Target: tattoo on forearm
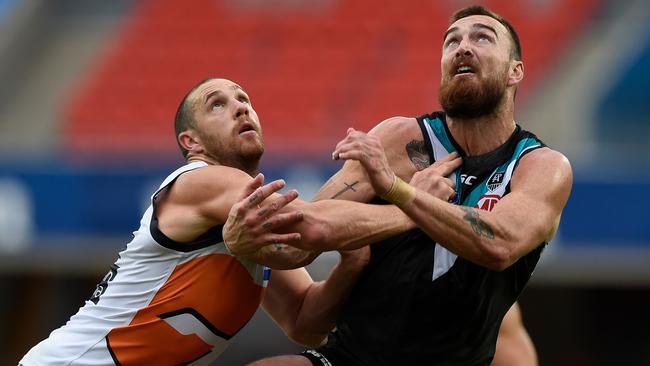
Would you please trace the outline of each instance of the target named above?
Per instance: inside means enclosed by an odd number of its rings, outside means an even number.
[[[341,190],[331,197],[331,199],[335,199],[344,193],[351,190],[352,191],[356,192],[356,189],[353,187],[359,183],[359,181],[356,181],[350,184],[343,182],[345,183],[343,183],[346,187]]]
[[[422,170],[430,166],[430,162],[425,143],[423,140],[413,140],[405,145],[407,153],[410,159],[418,171]]]
[[[463,219],[469,222],[474,232],[479,236],[483,236],[489,239],[494,239],[494,232],[490,225],[481,219],[478,211],[468,207],[460,207],[465,213]]]

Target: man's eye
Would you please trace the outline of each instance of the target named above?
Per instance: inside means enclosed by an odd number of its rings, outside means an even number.
[[[250,104],[250,101],[246,98],[240,98],[240,102],[248,104]]]
[[[447,41],[446,46],[447,47],[454,46],[458,44],[458,40],[454,39],[451,39]]]
[[[216,102],[212,104],[212,110],[216,110],[224,107],[224,104],[221,102]]]

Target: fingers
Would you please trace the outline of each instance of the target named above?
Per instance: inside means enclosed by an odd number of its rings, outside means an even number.
[[[266,239],[267,244],[289,244],[298,242],[302,239],[300,233],[289,233],[287,234],[273,234],[269,235]]]
[[[260,172],[256,177],[247,184],[245,185],[244,189],[240,195],[237,200],[239,201],[243,200],[249,196],[264,183],[264,175]]]
[[[261,217],[267,217],[272,215],[276,212],[284,207],[289,203],[296,199],[299,195],[296,190],[291,190],[284,194],[268,203],[266,203],[259,208],[257,215]]]
[[[353,128],[348,128],[346,132],[346,137],[337,144],[333,153],[332,154],[332,160],[351,159],[358,160],[358,155],[355,155],[355,157],[352,157],[347,153],[352,150],[357,151],[362,147],[361,142],[369,136],[365,133],[360,131],[357,131]]]
[[[294,224],[303,220],[304,216],[301,210],[295,212],[278,214],[270,218],[263,223],[262,227],[267,230],[272,230],[280,228],[286,225]]]
[[[453,160],[459,157],[460,155],[456,152],[455,151],[451,153],[436,161],[441,162],[448,162]]]
[[[284,180],[279,179],[260,187],[256,189],[246,198],[249,208],[256,207],[258,205],[272,194],[283,188],[286,184]]]
[[[455,180],[449,179],[450,178],[445,178],[444,177],[443,182],[453,190],[455,190],[456,184]]]
[[[459,168],[462,164],[462,158],[455,152],[445,156],[445,157],[435,162],[430,168],[436,171],[441,175],[446,177]]]

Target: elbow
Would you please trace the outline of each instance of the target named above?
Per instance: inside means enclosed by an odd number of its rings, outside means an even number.
[[[503,271],[508,268],[515,263],[517,259],[510,247],[506,245],[500,245],[498,246],[493,246],[489,248],[485,251],[485,261],[484,265],[488,268],[493,271],[499,272]]]

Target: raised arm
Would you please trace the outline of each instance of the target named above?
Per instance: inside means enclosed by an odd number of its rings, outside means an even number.
[[[299,240],[293,240],[285,244],[312,251],[355,249],[400,233],[414,227],[414,223],[396,207],[389,205],[373,205],[337,200],[326,200],[310,203],[298,200],[291,202],[284,208],[280,205],[267,204],[266,201],[277,199],[272,197],[273,187],[265,186],[257,189],[252,194],[233,205],[228,220],[223,230],[224,240],[234,255],[250,256],[264,246],[281,244],[280,240],[266,240],[263,234],[271,232],[291,233],[283,235],[294,235],[299,232]],[[300,217],[300,221],[284,221],[280,226],[274,218],[278,213],[284,215],[290,213]]]
[[[393,117],[383,121],[374,127],[368,134],[377,138],[381,143],[388,163],[392,171],[403,180],[410,181],[414,173],[428,167],[430,163],[422,134],[415,118],[399,117]],[[369,202],[377,195],[371,185],[365,170],[358,161],[347,160],[339,171],[335,174],[321,187],[314,200],[331,199],[341,199],[360,202]]]
[[[225,223],[233,206],[259,188],[263,182],[263,176],[259,175],[254,179],[240,170],[223,166],[209,166],[182,174],[167,190],[159,193],[156,199],[156,211],[161,231],[171,239],[182,243],[191,241],[214,227]],[[251,259],[274,268],[296,268],[310,262],[318,253],[290,248],[279,251],[272,245],[260,251]],[[291,242],[300,239],[300,233],[275,233],[268,230],[260,234],[261,240],[268,242]],[[283,206],[297,198],[297,191],[290,191],[282,195],[276,194],[267,202],[263,203],[260,207]],[[294,211],[273,216],[273,225],[283,225],[301,220],[300,212]],[[265,188],[270,192],[274,192],[284,187],[284,182],[280,180],[269,183]]]
[[[569,162],[563,155],[547,148],[535,150],[523,157],[513,175],[510,194],[503,197],[491,212],[454,205],[439,199],[421,190],[412,189],[426,183],[426,170],[412,180],[412,186],[398,180],[383,160],[371,157],[381,153],[381,145],[361,132],[352,130],[338,146],[334,153],[338,158],[357,160],[363,165],[376,192],[399,198],[402,203],[401,208],[410,217],[433,239],[454,253],[473,262],[495,270],[503,270],[542,243],[550,240],[558,226],[562,210],[568,199],[572,182],[572,175]]]

